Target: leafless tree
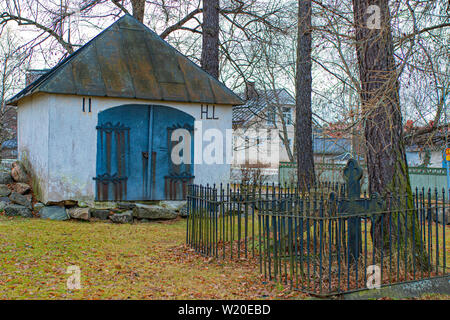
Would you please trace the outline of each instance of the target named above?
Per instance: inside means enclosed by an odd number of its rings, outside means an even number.
[[[19,44],[13,33],[8,28],[4,28],[0,34],[0,117],[0,146],[6,141],[15,137],[16,117],[16,112],[15,107],[6,105],[6,101],[9,96],[9,93],[17,91],[17,89],[23,86],[24,79],[23,74],[26,69],[28,64],[29,52],[25,51]]]
[[[50,67],[88,41],[92,36],[125,13],[132,14],[141,20],[143,7],[143,23],[157,32],[160,36],[197,63],[201,62],[203,7],[201,0],[150,0],[142,1],[120,0],[5,0],[0,3],[0,28],[4,29],[6,25],[20,24],[18,30],[25,31],[21,44],[26,51],[30,53],[35,67]],[[434,134],[442,137],[445,125],[444,98],[448,93],[449,29],[448,4],[442,1],[390,0],[393,51],[394,59],[398,73],[400,110],[403,119],[412,119],[415,125],[425,127],[409,132],[407,138],[435,141]],[[246,82],[254,80],[263,92],[275,88],[284,88],[295,93],[297,23],[298,1],[252,0],[245,1],[221,0],[219,14],[219,78],[231,88],[242,92]],[[364,129],[365,115],[360,97],[362,90],[355,48],[356,42],[352,2],[348,0],[312,0],[311,23],[312,46],[311,50],[312,68],[312,117],[317,125],[326,125],[331,128],[333,123],[345,124],[338,129],[347,134],[359,137],[353,141],[365,146]],[[360,154],[365,148],[359,148]]]

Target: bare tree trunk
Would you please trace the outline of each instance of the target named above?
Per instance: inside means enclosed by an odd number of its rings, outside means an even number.
[[[133,17],[134,17],[139,21],[143,23],[145,10],[145,4],[146,4],[145,0],[131,0]]]
[[[216,78],[219,78],[219,8],[220,10],[219,0],[203,0],[203,14],[202,37],[202,44],[201,67],[207,72]]]
[[[406,230],[410,236],[413,222],[417,233],[415,239],[416,248],[420,248],[420,237],[417,216],[414,220],[412,192],[408,172],[402,128],[402,119],[399,94],[398,74],[395,63],[390,21],[389,0],[353,0],[353,4],[356,33],[356,45],[361,85],[360,93],[365,123],[366,156],[369,178],[369,189],[371,193],[376,192],[385,197],[392,196],[396,199],[399,195],[402,202],[393,204],[398,210],[400,225],[397,229],[397,215],[393,215],[396,232],[395,237],[401,247],[405,249],[410,245],[403,240]],[[382,244],[388,245],[388,224],[386,220],[383,225],[381,218],[373,224],[372,235],[375,247],[382,251]],[[405,220],[407,214],[408,225],[405,229]],[[376,6],[369,8],[372,4]]]
[[[312,5],[310,0],[299,0],[298,19],[297,59],[296,62],[297,69],[296,76],[296,120],[295,133],[296,137],[295,142],[297,145],[297,172],[299,187],[304,190],[315,183],[314,162],[312,140],[312,114],[311,105],[312,83],[311,68],[312,64],[311,59],[311,48],[312,44],[311,25],[311,9]]]

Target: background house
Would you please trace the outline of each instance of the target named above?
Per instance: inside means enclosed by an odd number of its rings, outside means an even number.
[[[279,147],[279,161],[289,161],[290,159],[287,148],[292,151],[294,138],[295,108],[295,99],[286,89],[266,90],[262,91],[256,90],[254,83],[250,82],[246,86],[246,91],[242,98],[246,100],[245,105],[233,107],[233,125],[235,140],[235,150],[258,146],[263,150],[263,147],[270,148],[268,145],[275,144]],[[251,152],[246,154],[245,162],[250,164],[261,163],[259,157],[261,152]],[[270,135],[264,136],[266,132],[273,129],[278,130],[278,136]],[[262,137],[251,135],[258,130]],[[270,167],[276,168],[278,164],[272,163]]]
[[[320,129],[315,129],[313,135],[313,141],[314,163],[345,163],[351,158],[353,158],[352,151],[352,142],[350,138],[340,137],[342,138],[330,137],[322,134]]]
[[[414,145],[410,145],[406,147],[406,155],[408,166],[413,167],[441,168],[445,168],[444,153],[443,154],[444,149],[441,147],[430,147]]]
[[[1,153],[1,157],[2,161],[5,159],[16,159],[18,155],[17,150],[17,138],[15,137],[11,139],[4,141],[1,145],[0,151]]]
[[[206,164],[193,158],[203,152],[201,131],[194,134],[201,139],[180,137],[180,141],[191,146],[191,153],[180,154],[184,160],[191,158],[191,162],[173,163],[171,153],[175,142],[171,140],[172,133],[179,128],[193,134],[195,120],[200,120],[203,131],[213,128],[223,133],[232,127],[232,106],[243,103],[239,97],[168,44],[152,31],[128,14],[118,20],[81,48],[42,75],[7,102],[18,107],[18,153],[33,175],[34,191],[42,202],[69,200],[148,200],[181,199],[185,197],[188,183],[211,183],[229,180],[230,166],[225,163]]]
[[[247,100],[245,105],[233,107],[233,130],[240,143],[235,144],[235,149],[251,149],[245,154],[246,168],[258,168],[266,177],[266,181],[278,181],[278,164],[295,161],[294,152],[295,122],[295,99],[286,89],[268,90],[256,90],[255,84],[250,82],[247,86],[243,98]],[[313,131],[313,145],[314,159],[316,163],[345,163],[352,155],[353,150],[351,138],[344,135],[337,134],[333,131],[315,127]],[[255,146],[263,147],[265,143],[278,144],[279,148],[278,162],[265,166],[260,163],[259,158],[261,154]],[[278,140],[271,139],[267,142],[267,139],[251,136],[252,130],[263,131],[273,129],[278,130]],[[241,177],[242,165],[235,164],[232,176],[237,180]]]
[[[433,127],[433,121],[423,126],[415,126],[412,120],[408,120],[404,128],[404,132],[406,143],[406,155],[409,166],[429,168],[446,168],[446,161],[444,161],[444,153],[446,148],[446,144],[449,140],[450,134],[449,129],[447,124],[442,124],[438,127]]]
[[[0,120],[1,124],[0,129],[0,159],[6,163],[6,167],[8,167],[8,164],[18,157],[17,146],[17,107],[10,105],[2,105],[0,109]],[[27,86],[39,77],[49,71],[48,69],[44,70],[28,70],[25,76],[25,85]]]

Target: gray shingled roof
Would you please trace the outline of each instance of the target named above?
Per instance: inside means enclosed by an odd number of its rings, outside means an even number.
[[[40,77],[8,101],[7,104],[16,105],[19,100],[26,96],[39,92],[96,96],[135,98],[150,100],[239,105],[244,103],[240,98],[224,85],[206,72],[163,40],[155,33],[130,15],[125,15],[78,50],[62,61],[47,73]]]
[[[269,106],[277,105],[278,103],[281,105],[295,105],[295,100],[289,92],[283,88],[284,89],[268,90],[265,92],[258,92],[259,96],[248,100],[245,104],[241,106],[233,107],[233,123],[236,124],[242,125],[251,119],[256,115],[258,115],[262,112]]]
[[[343,155],[341,154],[351,153],[351,139],[346,138],[342,138],[322,137],[313,136],[313,152],[316,154]]]

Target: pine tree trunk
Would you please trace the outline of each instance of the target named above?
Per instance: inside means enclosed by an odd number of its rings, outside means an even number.
[[[145,0],[131,0],[133,17],[134,17],[139,21],[143,23],[144,18],[145,6],[146,3]]]
[[[207,72],[216,78],[219,78],[219,7],[219,0],[203,0],[203,13],[202,36],[202,44],[201,67]]]
[[[301,190],[306,190],[315,183],[314,161],[312,139],[312,114],[311,105],[312,83],[311,66],[312,68],[311,55],[312,38],[311,31],[311,0],[299,0],[298,19],[297,59],[296,64],[297,69],[296,76],[296,120],[295,133],[296,137],[295,142],[296,143],[297,173],[298,183]]]
[[[407,231],[412,236],[412,222],[414,221],[416,233],[415,242],[416,248],[421,248],[417,215],[413,215],[413,205],[412,192],[409,179],[403,136],[398,77],[394,57],[394,51],[391,32],[388,0],[353,0],[353,6],[356,34],[356,46],[361,85],[360,95],[362,103],[365,125],[366,157],[369,179],[369,193],[377,192],[387,200],[390,195],[395,199],[400,196],[401,201],[390,208],[397,208],[397,213],[392,216],[394,245],[399,241],[399,245],[406,250],[412,243],[412,237],[406,244],[403,235]],[[381,218],[372,225],[372,234],[374,245],[378,250],[383,250],[382,244],[387,245],[389,243],[388,238],[387,220],[382,225]],[[367,10],[370,5],[378,6],[380,14],[377,18],[375,11]],[[418,261],[421,266],[425,255],[421,254]],[[408,225],[405,229],[405,217],[409,221]],[[375,19],[379,18],[379,22]]]

